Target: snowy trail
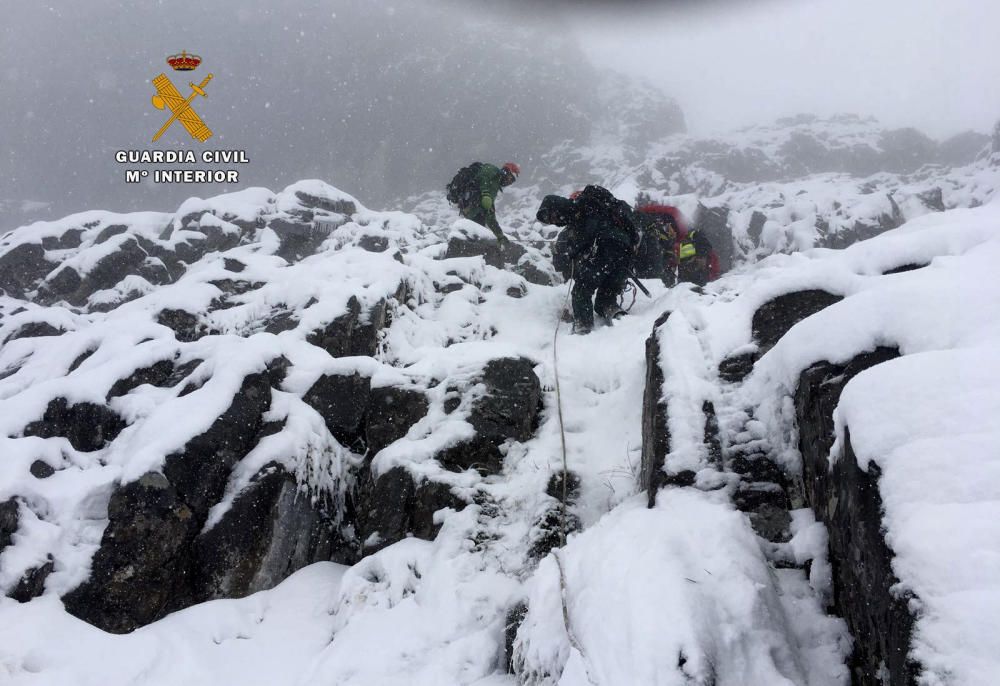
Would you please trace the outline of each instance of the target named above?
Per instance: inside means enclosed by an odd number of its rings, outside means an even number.
[[[636,496],[645,372],[645,342],[662,312],[675,307],[697,322],[701,297],[681,288],[671,292],[650,281],[653,298],[640,297],[627,318],[584,337],[569,335],[569,324],[559,326],[559,368],[570,470],[579,476],[583,487],[572,508],[582,527],[565,549],[568,613],[585,655],[544,651],[565,639],[551,554],[537,568],[527,556],[534,523],[545,503],[536,495],[561,467],[552,360],[552,334],[566,299],[567,286],[530,288],[525,298],[490,297],[475,307],[479,331],[489,331],[490,347],[536,358],[545,393],[545,410],[536,436],[507,457],[506,471],[480,485],[475,505],[448,516],[436,542],[407,539],[348,569],[330,564],[301,571],[272,591],[191,608],[122,638],[87,628],[87,649],[60,660],[59,683],[166,685],[182,673],[193,684],[443,684],[512,685],[494,651],[501,641],[505,611],[527,592],[531,600],[525,635],[549,676],[528,683],[586,686],[630,683],[836,686],[843,683],[836,620],[825,620],[802,572],[772,569],[743,515],[733,510],[725,491],[667,490],[652,511]],[[456,294],[445,295],[424,314],[427,331],[412,333],[415,342],[455,323]],[[46,613],[25,614],[24,622],[41,622],[71,636],[84,626],[51,604]],[[94,664],[87,655],[127,648],[133,659],[110,664]],[[29,678],[30,664],[11,665],[15,685],[56,683]],[[483,344],[478,335],[444,349],[459,357]],[[241,668],[226,672],[222,666],[235,658]]]
[[[528,596],[530,612],[519,638],[527,683],[563,685],[632,683],[837,686],[840,651],[835,626],[803,633],[823,617],[804,577],[797,569],[775,573],[744,515],[733,509],[726,490],[667,489],[651,511],[637,494],[646,367],[645,344],[658,317],[669,309],[681,314],[679,362],[709,377],[713,346],[706,310],[718,297],[647,282],[652,298],[639,295],[628,316],[587,336],[572,336],[567,322],[560,325],[557,345],[569,468],[582,482],[570,510],[581,527],[565,547],[567,612],[585,654],[570,660],[549,547],[532,556],[555,500],[544,493],[551,477],[562,471],[552,336],[567,301],[568,286],[526,286],[522,297],[507,296],[508,285],[522,285],[520,277],[467,258],[453,261],[467,285],[434,296],[398,318],[387,333],[400,365],[426,376],[503,355],[532,358],[543,387],[543,415],[533,439],[509,447],[503,472],[476,482],[462,474],[473,503],[460,512],[446,512],[437,540],[406,539],[348,568],[328,563],[301,571],[275,589],[238,600],[217,601],[184,610],[126,636],[106,635],[70,616],[48,598],[36,612],[14,607],[11,614],[27,631],[0,631],[8,647],[0,653],[0,673],[16,684],[168,684],[182,676],[188,683],[223,684],[514,684],[516,678],[504,675],[502,647],[507,611]],[[704,453],[700,430],[678,430],[672,452],[684,459]],[[62,636],[86,635],[86,646],[69,654],[37,638],[53,631]],[[705,393],[704,379],[696,383],[682,373],[677,390]],[[127,650],[131,659],[105,663],[93,656]],[[413,263],[433,274],[444,270],[418,254]],[[700,409],[701,397],[675,399]],[[235,659],[241,666],[226,673],[225,666]]]
[[[558,360],[569,469],[579,475],[583,483],[580,515],[585,526],[589,526],[625,497],[634,492],[641,448],[641,413],[645,368],[644,345],[654,322],[671,296],[658,287],[653,289],[653,299],[641,297],[629,314],[610,327],[599,328],[587,336],[570,335],[571,323],[561,323],[558,336]],[[540,371],[545,388],[554,388],[552,332],[566,299],[567,284],[539,293],[537,307],[529,297],[516,302],[521,311],[508,328],[500,328],[497,338],[536,352],[544,361]],[[548,462],[554,470],[562,470],[558,423],[554,412],[549,412],[530,450],[532,454],[551,455]],[[541,319],[542,326],[527,327],[518,323],[533,318]],[[547,393],[547,406],[555,407],[554,391]]]
[[[617,650],[621,664],[594,663],[572,650],[574,657],[556,656],[547,669],[563,672],[560,684],[625,683],[673,683],[682,673],[698,679],[698,649],[719,639],[711,617],[716,612],[732,615],[727,648],[718,648],[703,666],[705,675],[741,674],[745,684],[785,683],[825,686],[845,683],[843,628],[839,620],[827,617],[802,570],[775,570],[764,552],[770,544],[752,534],[742,514],[733,512],[726,491],[699,495],[672,493],[657,510],[642,512],[635,498],[642,440],[641,415],[645,378],[645,343],[657,318],[666,310],[681,312],[691,327],[693,366],[709,368],[713,342],[703,309],[720,299],[715,292],[700,296],[684,287],[667,291],[659,283],[648,282],[653,298],[640,296],[628,316],[587,336],[569,335],[570,324],[560,324],[558,360],[569,469],[581,479],[581,494],[571,506],[585,533],[597,539],[581,553],[614,560],[616,582],[581,570],[569,554],[567,606],[585,619],[574,629],[583,644],[607,657],[606,642],[621,640],[607,634],[604,625],[619,622],[627,639]],[[522,455],[508,456],[508,477],[489,487],[504,513],[489,525],[495,544],[510,549],[536,512],[537,504],[520,496],[561,470],[559,427],[555,409],[552,334],[567,299],[568,285],[532,288],[523,299],[488,299],[477,313],[496,333],[489,340],[535,358],[545,391],[546,416]],[[627,590],[595,612],[591,588],[614,588],[624,579],[644,579],[665,595],[651,599]],[[721,566],[752,579],[752,589],[725,582],[712,591],[698,591],[694,601],[686,588],[672,588],[673,581],[715,583],[710,569]],[[737,395],[714,380],[711,395],[728,427],[741,412],[729,405]],[[718,596],[755,597],[749,607],[712,610]],[[681,608],[694,633],[678,638],[670,617]],[[699,439],[697,445],[675,444],[671,453],[683,456],[706,452]],[[669,657],[672,641],[678,642],[677,653],[692,661],[686,671],[677,667],[677,656]],[[713,663],[737,658],[753,666],[749,672]],[[539,631],[549,640],[565,631],[558,623]],[[547,602],[559,597],[558,589],[542,582]],[[545,559],[537,576],[544,578],[554,559]],[[545,603],[532,596],[532,608]],[[700,521],[691,514],[703,508]]]
[[[574,648],[549,660],[564,666],[559,684],[633,683],[675,683],[675,678],[714,679],[741,673],[742,684],[788,683],[823,686],[846,683],[844,631],[840,620],[825,615],[819,598],[800,569],[775,569],[765,551],[772,545],[750,533],[742,514],[733,513],[725,490],[700,496],[676,491],[661,498],[657,510],[643,512],[630,496],[635,492],[641,445],[641,412],[645,378],[645,342],[656,320],[666,309],[681,313],[691,327],[693,359],[683,361],[702,368],[710,365],[713,343],[704,309],[719,299],[716,293],[700,295],[683,288],[668,291],[650,282],[653,298],[640,298],[627,318],[584,337],[559,334],[559,364],[569,466],[583,481],[581,497],[574,509],[586,531],[576,542],[581,557],[598,556],[589,563],[576,565],[573,541],[567,551],[567,605],[571,616],[580,615],[573,628],[584,648],[589,645],[599,657],[587,659]],[[496,339],[546,354],[544,384],[551,386],[551,344],[544,339],[544,326],[499,326]],[[546,455],[552,471],[558,471],[558,425],[551,412],[529,451],[529,456]],[[508,304],[512,312],[528,306],[516,323],[560,308],[565,285],[538,296],[538,306],[530,297]],[[692,584],[717,583],[710,570],[721,566],[755,579],[753,590],[724,582],[712,592],[696,591],[697,602],[690,599]],[[726,649],[712,651],[699,668],[697,648],[718,640],[711,617],[719,611],[733,616]],[[622,588],[621,597],[608,601],[594,598],[589,588],[621,586],[621,579],[648,579],[653,598]],[[739,411],[730,405],[737,395],[714,378],[709,395],[730,427]],[[713,610],[720,596],[742,594],[757,598],[749,608]],[[615,560],[617,582],[587,570],[605,557]],[[533,594],[528,624],[537,608],[559,595],[556,588],[543,582],[545,600]],[[681,623],[691,622],[693,636],[672,629],[670,615],[686,605]],[[683,443],[671,445],[674,455],[705,454],[700,439],[695,446]],[[551,557],[543,562],[538,575],[556,584]],[[670,658],[672,643],[677,642],[677,654],[692,662],[685,668],[678,667],[678,657]],[[559,625],[546,625],[535,634],[561,634]],[[749,670],[724,665],[738,654]],[[623,637],[608,635],[607,628],[619,622]],[[608,651],[605,645],[625,638],[617,650]],[[737,559],[724,561],[718,557],[726,550]],[[615,664],[605,662],[609,653],[619,653]],[[671,589],[673,578],[689,586]],[[580,547],[587,535],[595,538],[591,545]],[[701,508],[700,522],[691,518]],[[657,544],[667,542],[661,555]],[[724,447],[732,441],[723,435]]]

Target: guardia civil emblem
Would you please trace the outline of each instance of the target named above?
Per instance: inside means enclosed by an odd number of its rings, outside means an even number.
[[[213,135],[211,131],[191,106],[197,96],[208,97],[204,89],[214,76],[210,73],[197,85],[193,82],[188,82],[192,92],[185,99],[166,75],[162,73],[151,80],[158,94],[152,96],[152,105],[159,110],[169,109],[172,115],[153,136],[152,141],[156,141],[178,120],[191,137],[200,142],[204,142]],[[173,70],[185,72],[195,70],[202,62],[202,57],[181,51],[183,53],[168,56],[166,60]]]

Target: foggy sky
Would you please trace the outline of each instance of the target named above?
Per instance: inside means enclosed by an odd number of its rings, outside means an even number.
[[[149,106],[150,78],[165,67],[162,57],[183,48],[205,55],[217,77],[199,105],[216,134],[207,147],[248,149],[252,162],[242,176],[246,183],[277,188],[301,178],[321,177],[376,206],[412,192],[443,187],[452,170],[474,158],[528,161],[566,138],[581,138],[594,114],[595,72],[587,60],[647,78],[678,101],[690,132],[717,132],[803,112],[874,115],[890,126],[915,126],[938,139],[969,128],[986,132],[1000,116],[1000,2],[989,0],[613,0],[399,0],[87,0],[51,0],[43,4],[0,1],[0,201],[33,199],[54,203],[48,218],[89,208],[172,210],[185,197],[234,190],[215,186],[124,188],[112,157],[117,148],[190,147],[181,133],[151,147],[148,136],[164,119]],[[170,72],[184,94],[187,79]]]
[[[804,112],[822,114],[849,112],[875,116],[888,126],[913,126],[938,139],[966,130],[989,131],[1000,116],[1000,1],[986,0],[773,0],[757,2],[719,2],[700,12],[684,12],[665,6],[658,12],[651,3],[643,3],[641,12],[605,13],[597,26],[576,12],[567,13],[590,56],[619,69],[630,70],[647,77],[678,99],[693,133],[714,132]]]

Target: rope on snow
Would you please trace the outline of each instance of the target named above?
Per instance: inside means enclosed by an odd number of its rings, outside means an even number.
[[[557,320],[553,335],[553,362],[557,403],[557,416],[559,424],[562,460],[562,479],[560,517],[560,532],[561,548],[566,547],[567,527],[568,472],[568,462],[558,365],[558,335],[562,320],[562,311],[570,302],[573,280],[573,266],[571,262],[567,293]],[[560,595],[564,628],[571,646],[580,654],[588,680],[592,686],[596,686],[585,654],[573,631],[566,598],[567,588],[565,573],[561,556],[558,550],[553,552],[559,573]]]

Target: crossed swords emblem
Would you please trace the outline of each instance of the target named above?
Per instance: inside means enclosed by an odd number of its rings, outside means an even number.
[[[161,110],[167,107],[171,110],[172,115],[153,137],[153,142],[157,141],[175,121],[179,120],[190,135],[196,140],[203,142],[213,135],[211,131],[205,124],[191,106],[192,101],[198,96],[208,97],[204,89],[212,78],[214,74],[209,73],[199,85],[189,82],[192,92],[187,98],[183,98],[169,79],[162,73],[151,81],[156,88],[157,94],[152,96],[152,103],[154,107]]]

